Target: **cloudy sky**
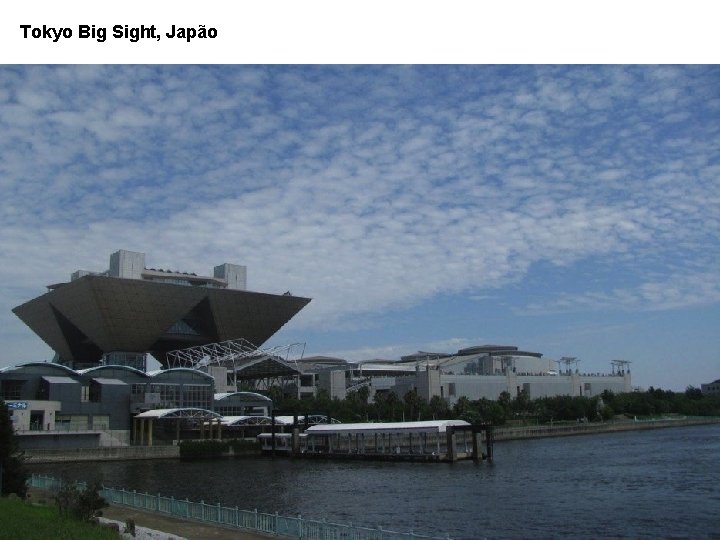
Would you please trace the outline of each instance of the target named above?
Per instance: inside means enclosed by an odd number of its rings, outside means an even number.
[[[612,359],[630,360],[634,385],[679,389],[720,378],[720,67],[472,67],[12,66],[0,68],[0,366],[51,358],[51,351],[10,309],[44,292],[47,284],[67,280],[74,269],[106,270],[110,253],[120,248],[147,253],[147,266],[210,274],[215,263],[232,262],[247,265],[250,290],[310,296],[313,302],[267,344],[306,343],[306,354],[338,355],[349,359],[394,358],[420,349],[446,352],[481,343],[512,344],[553,357],[578,356],[584,372],[606,372]]]

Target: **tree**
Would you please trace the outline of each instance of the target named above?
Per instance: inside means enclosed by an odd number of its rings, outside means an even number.
[[[394,392],[376,392],[374,399],[377,409],[378,421],[394,421],[396,418],[396,408],[401,410],[401,405],[400,400]]]
[[[64,481],[62,486],[56,497],[56,503],[60,513],[66,516],[72,517],[81,521],[89,521],[102,514],[101,510],[109,505],[100,494],[102,487],[99,481],[94,482],[82,489],[74,482]]]
[[[403,399],[404,403],[408,410],[407,420],[412,421],[417,420],[424,401],[418,394],[416,389],[412,389],[405,394]]]
[[[685,396],[689,399],[694,400],[702,400],[703,396],[701,389],[695,387],[691,385],[686,388],[685,392]]]
[[[507,411],[497,402],[482,398],[475,403],[481,421],[492,423],[493,425],[497,426],[505,424],[507,416]]]
[[[500,393],[500,394],[497,401],[499,405],[500,405],[507,411],[508,411],[510,407],[511,397],[510,393],[508,391],[504,391]]]
[[[448,418],[450,414],[450,410],[446,400],[437,395],[432,397],[429,403],[430,414],[432,414],[433,419],[436,420]]]
[[[465,414],[472,411],[471,401],[465,396],[461,396],[454,405],[453,410],[453,415],[458,418],[461,418]]]
[[[359,388],[357,392],[358,399],[359,399],[363,406],[367,406],[369,399],[370,388],[368,386],[364,386],[360,388]]]
[[[26,482],[28,476],[23,463],[23,456],[18,447],[9,411],[6,404],[0,401],[0,476],[2,480],[0,492],[3,495],[14,493],[23,498],[25,497],[27,489]]]
[[[529,394],[524,388],[515,399],[510,402],[510,409],[514,412],[516,416],[529,416],[532,412],[532,402],[530,399]]]

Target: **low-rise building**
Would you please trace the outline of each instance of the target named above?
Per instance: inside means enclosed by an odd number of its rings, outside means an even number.
[[[235,392],[215,393],[215,383],[213,377],[203,371],[187,368],[174,368],[146,373],[128,366],[99,366],[77,371],[63,365],[47,362],[36,362],[0,369],[0,399],[7,403],[15,430],[23,448],[119,446],[137,443],[138,429],[136,419],[145,413],[158,410],[205,411],[208,416],[242,415],[269,416],[272,412],[272,401],[267,397],[251,392]],[[182,418],[178,413],[173,419]]]
[[[701,392],[704,394],[720,394],[720,379],[719,379],[707,384],[701,384]]]

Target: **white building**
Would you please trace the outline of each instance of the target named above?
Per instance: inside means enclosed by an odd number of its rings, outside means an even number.
[[[484,345],[460,350],[454,355],[421,352],[405,357],[394,366],[397,371],[402,366],[410,367],[414,365],[414,370],[403,376],[396,376],[390,389],[401,397],[414,388],[421,398],[428,400],[437,395],[453,405],[462,397],[474,400],[485,398],[496,401],[503,392],[508,392],[512,398],[524,393],[531,399],[563,395],[593,397],[607,390],[617,393],[632,391],[630,370],[622,370],[611,373],[580,373],[578,369],[559,370],[557,362],[546,358],[540,353],[519,350],[513,346]],[[371,386],[383,374],[379,372],[372,376]],[[363,373],[370,374],[369,365],[363,365]],[[379,381],[387,389],[386,377]]]

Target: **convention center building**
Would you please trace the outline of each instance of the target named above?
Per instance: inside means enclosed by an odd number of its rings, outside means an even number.
[[[241,338],[258,347],[264,343],[303,308],[311,300],[286,293],[278,295],[248,291],[246,287],[246,267],[227,263],[215,266],[212,277],[173,270],[146,267],[144,253],[121,250],[110,255],[109,269],[103,272],[75,271],[69,282],[50,285],[48,292],[13,309],[14,313],[56,352],[55,362],[79,369],[105,364],[121,364],[143,369],[145,353],[150,353],[163,365],[167,365],[166,356],[169,351]]]
[[[110,256],[109,268],[104,272],[74,271],[69,282],[50,285],[46,293],[13,309],[14,313],[55,351],[53,362],[34,362],[0,369],[0,398],[9,406],[16,431],[20,434],[23,447],[74,447],[141,444],[164,441],[205,436],[205,430],[215,428],[217,435],[225,417],[234,417],[234,426],[261,423],[258,418],[268,419],[273,407],[270,399],[254,392],[237,392],[237,385],[228,385],[227,370],[210,366],[174,367],[167,364],[172,351],[224,342],[241,343],[244,354],[253,353],[311,300],[288,293],[272,294],[247,291],[247,267],[227,263],[216,266],[211,276],[145,266],[145,253],[120,250]],[[162,369],[151,371],[147,369],[148,354],[159,362]]]
[[[395,361],[380,359],[356,362],[324,356],[304,356],[304,344],[259,348],[311,300],[289,294],[270,294],[247,291],[246,267],[227,263],[214,267],[212,277],[146,266],[144,253],[121,250],[111,255],[108,270],[101,272],[75,271],[69,282],[48,286],[48,292],[12,310],[56,352],[52,362],[36,362],[0,369],[0,398],[11,408],[13,422],[25,448],[170,444],[181,439],[220,436],[221,432],[243,436],[261,431],[271,422],[272,401],[266,396],[272,387],[300,400],[323,392],[339,400],[361,390],[372,401],[377,394],[395,393],[401,399],[411,390],[426,401],[439,397],[452,406],[462,398],[497,400],[503,393],[532,399],[562,395],[594,397],[607,390],[617,393],[632,391],[629,362],[614,359],[609,373],[583,373],[575,356],[555,359],[510,345],[479,345],[452,352],[418,352]],[[147,371],[148,354],[158,361],[162,369]],[[293,345],[302,345],[300,353],[290,357]]]

